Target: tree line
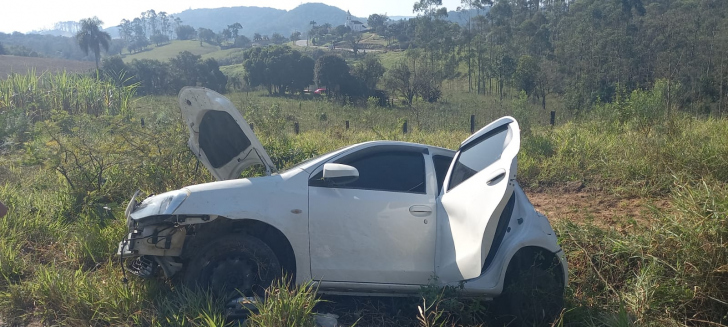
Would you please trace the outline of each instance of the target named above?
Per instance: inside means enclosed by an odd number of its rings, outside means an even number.
[[[419,17],[407,20],[392,21],[385,15],[370,15],[369,28],[386,38],[389,48],[418,49],[422,52],[415,55],[427,69],[444,78],[467,78],[467,89],[473,93],[504,96],[509,88],[525,91],[528,96],[546,108],[546,98],[555,93],[562,97],[567,108],[577,112],[600,102],[609,102],[633,90],[650,88],[659,80],[667,81],[667,107],[683,108],[699,114],[722,114],[725,110],[728,86],[728,27],[728,1],[715,0],[463,0],[458,10],[468,15],[467,23],[462,26],[444,20],[447,13],[440,0],[420,0],[412,7]]]
[[[134,59],[131,63],[127,64],[118,56],[107,57],[102,60],[101,76],[112,81],[121,86],[136,85],[137,95],[176,95],[183,86],[197,85],[206,87],[225,94],[228,81],[227,76],[222,73],[216,60],[211,58],[202,60],[201,56],[185,51],[180,53],[175,57],[166,62],[149,59]]]

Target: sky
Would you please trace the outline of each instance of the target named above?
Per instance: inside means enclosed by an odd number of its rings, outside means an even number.
[[[178,13],[188,9],[246,6],[271,7],[279,9],[290,10],[305,2],[298,0],[277,0],[273,1],[255,0],[164,0],[124,0],[120,1],[108,0],[104,1],[92,0],[4,0],[9,2],[0,11],[0,32],[9,33],[17,31],[22,33],[26,33],[31,31],[52,28],[54,23],[64,21],[77,21],[81,19],[96,16],[104,22],[104,27],[117,26],[122,19],[132,19],[139,16],[141,12],[153,9],[157,12],[164,11],[170,14]],[[356,17],[367,17],[372,13],[386,14],[390,16],[413,16],[412,9],[415,0],[319,0],[314,2],[320,2],[348,10]],[[461,0],[443,0],[443,5],[450,10],[455,10]]]

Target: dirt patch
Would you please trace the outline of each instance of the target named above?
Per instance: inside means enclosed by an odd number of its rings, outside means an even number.
[[[37,75],[47,72],[56,72],[64,70],[68,72],[86,72],[94,69],[95,65],[93,62],[69,60],[52,58],[22,57],[20,56],[0,55],[0,79],[5,79],[10,73],[27,74],[31,69],[35,69]]]
[[[614,227],[619,228],[635,224],[647,224],[654,218],[654,209],[667,209],[671,207],[668,199],[664,198],[655,199],[632,197],[625,197],[573,185],[567,185],[563,187],[544,188],[533,190],[524,190],[537,211],[544,213],[552,222],[567,219],[576,223],[584,223],[589,222],[601,227]]]

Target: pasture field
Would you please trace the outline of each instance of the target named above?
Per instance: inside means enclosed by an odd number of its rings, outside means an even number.
[[[93,71],[95,64],[91,61],[81,61],[52,58],[26,57],[7,55],[0,55],[0,79],[4,79],[9,75],[13,73],[24,75],[33,70],[37,74],[41,74],[47,72],[52,73],[66,71],[70,73],[83,73]]]
[[[177,56],[181,52],[188,51],[196,55],[203,55],[221,50],[219,47],[203,42],[200,46],[200,42],[195,40],[174,40],[168,43],[158,46],[151,45],[147,50],[132,54],[126,54],[122,57],[124,62],[128,63],[135,59],[149,59],[162,61],[166,61]]]
[[[413,106],[378,107],[371,104],[349,105],[320,98],[270,97],[260,92],[227,94],[251,124],[277,166],[283,169],[309,157],[360,141],[390,139],[426,143],[455,149],[469,134],[469,115],[476,115],[476,129],[503,115],[513,115],[521,123],[522,137],[518,177],[537,207],[549,214],[569,261],[571,277],[566,296],[567,306],[556,326],[720,326],[728,323],[728,121],[686,116],[676,112],[667,117],[659,83],[655,90],[636,91],[624,103],[604,104],[576,117],[560,111],[555,127],[548,126],[548,114],[522,96],[513,95],[504,99],[445,90],[443,101],[433,104],[416,102]],[[114,252],[125,231],[123,212],[128,198],[137,188],[149,194],[214,180],[186,148],[187,133],[174,97],[143,97],[120,102],[89,102],[72,93],[52,96],[67,79],[49,76],[45,81],[18,78],[2,82],[0,90],[25,98],[23,105],[0,99],[0,197],[10,208],[10,214],[0,220],[0,321],[12,325],[226,326],[224,312],[204,294],[198,294],[159,279],[144,280],[129,276],[126,284]],[[271,291],[275,298],[252,322],[260,326],[281,326],[287,314],[296,313],[304,325],[311,323],[310,311],[335,312],[343,324],[361,326],[492,326],[493,309],[479,302],[458,297],[457,291],[423,287],[420,298],[406,300],[326,297],[316,305],[315,288],[304,286],[292,290],[283,285]],[[100,95],[129,92],[99,83]],[[424,301],[437,304],[419,312]],[[299,135],[292,130],[295,121],[301,126]],[[401,132],[406,120],[409,133]]]

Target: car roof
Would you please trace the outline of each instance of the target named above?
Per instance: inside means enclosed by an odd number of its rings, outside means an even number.
[[[324,154],[319,157],[310,159],[295,166],[295,168],[299,168],[311,172],[321,165],[322,162],[331,158],[354,150],[376,146],[400,146],[425,148],[429,151],[439,153],[439,154],[446,153],[454,156],[455,152],[456,151],[440,147],[410,142],[384,140],[377,140],[371,141],[357,143],[338,149],[326,154]]]

